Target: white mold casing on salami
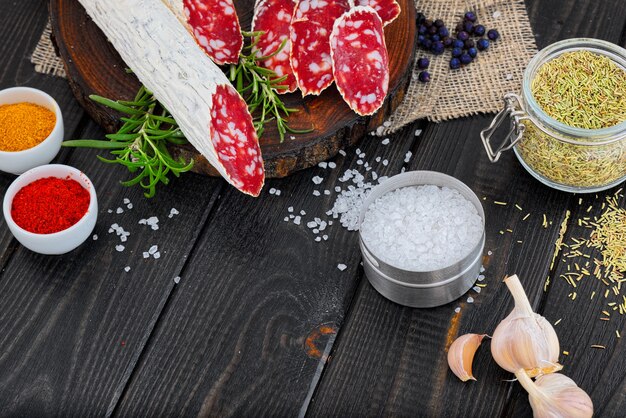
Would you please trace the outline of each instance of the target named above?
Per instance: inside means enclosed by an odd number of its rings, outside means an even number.
[[[238,94],[224,74],[200,48],[192,37],[161,0],[79,0],[93,20],[101,29],[126,63],[132,69],[139,79],[172,114],[187,139],[227,181],[243,192],[255,196],[259,194],[264,182],[264,171],[259,144],[246,103]],[[220,127],[222,141],[214,141],[216,133],[214,126]],[[232,108],[227,109],[218,104],[230,101]],[[217,111],[217,120],[212,120],[211,111]],[[228,138],[223,138],[225,131]]]
[[[243,45],[243,38],[238,17],[232,0],[162,0],[192,35],[209,56],[219,65],[228,64],[237,64]]]
[[[385,43],[382,20],[373,8],[366,6],[356,6],[336,20],[330,37],[333,74],[337,88],[346,103],[358,114],[364,116],[373,114],[382,106],[387,94],[389,82],[389,63],[387,49]]]
[[[254,7],[254,13],[251,28],[252,31],[261,31],[265,32],[260,38],[254,51],[257,57],[270,55],[276,52],[284,40],[285,42],[284,46],[279,53],[268,59],[259,62],[260,65],[275,72],[278,77],[288,76],[281,84],[287,86],[287,89],[276,90],[280,94],[292,92],[297,89],[297,82],[292,70],[290,60],[291,43],[290,38],[290,26],[295,6],[295,0],[257,0]]]

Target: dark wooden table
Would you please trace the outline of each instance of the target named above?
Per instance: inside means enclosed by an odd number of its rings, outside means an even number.
[[[428,169],[449,173],[467,183],[484,201],[487,223],[486,287],[436,309],[410,309],[387,301],[368,284],[361,267],[356,234],[334,224],[328,241],[317,243],[307,226],[283,222],[289,206],[308,212],[305,220],[322,214],[332,206],[333,196],[313,197],[312,176],[320,175],[332,186],[346,169],[358,167],[354,149],[336,159],[336,170],[313,168],[266,185],[282,190],[280,197],[265,192],[256,200],[242,195],[218,179],[189,174],[160,190],[156,198],[146,201],[139,190],[120,186],[125,170],[97,162],[95,151],[63,150],[56,161],[78,167],[89,175],[99,192],[100,213],[95,232],[99,238],[64,256],[50,257],[34,254],[16,243],[2,220],[0,235],[0,416],[339,416],[527,416],[531,414],[524,390],[491,360],[487,344],[479,350],[474,366],[478,381],[463,385],[446,367],[446,348],[457,334],[492,331],[513,305],[501,280],[505,274],[520,274],[534,308],[554,323],[566,355],[560,356],[566,373],[591,395],[598,416],[626,416],[626,339],[617,339],[615,329],[626,335],[623,317],[613,314],[610,322],[598,320],[605,301],[589,298],[590,289],[604,290],[604,284],[589,281],[586,296],[570,300],[571,287],[558,278],[566,264],[550,267],[555,242],[567,210],[572,211],[565,240],[582,234],[574,222],[595,201],[595,195],[580,197],[551,190],[532,179],[510,153],[493,166],[484,155],[478,133],[491,119],[489,114],[434,125],[421,120],[392,136],[389,146],[368,135],[359,146],[371,163],[376,155],[390,160],[389,166],[376,165],[379,174],[392,175],[402,170]],[[35,73],[28,59],[48,18],[45,0],[0,0],[0,88],[24,85],[40,88],[54,96],[63,109],[67,138],[102,137],[102,133],[77,104],[65,80]],[[529,15],[540,48],[563,38],[585,36],[599,38],[626,46],[626,11],[623,0],[526,0]],[[116,222],[132,233],[123,252],[115,251],[118,238],[106,231]],[[155,215],[161,220],[156,232],[137,223],[139,219]],[[141,254],[156,243],[163,257],[145,260]],[[114,213],[128,197],[135,207],[120,214]],[[14,177],[2,174],[0,186],[4,191]],[[407,165],[402,161],[410,149],[414,156]],[[167,216],[173,206],[181,213],[171,219]],[[592,343],[606,345],[605,351],[591,348]],[[600,205],[594,205],[591,216],[600,214]],[[506,207],[493,204],[493,200],[510,202]],[[543,213],[551,223],[543,229]],[[339,262],[347,265],[345,272],[336,268]],[[598,194],[598,201],[615,190]],[[553,279],[544,292],[546,277]]]

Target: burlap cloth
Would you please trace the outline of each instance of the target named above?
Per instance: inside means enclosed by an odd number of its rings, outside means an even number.
[[[450,51],[437,57],[422,50],[416,51],[416,59],[427,56],[431,61],[429,71],[431,75],[431,83],[421,83],[417,79],[420,70],[414,67],[411,82],[404,101],[385,124],[384,129],[378,134],[389,134],[420,118],[426,118],[431,121],[437,122],[480,113],[490,113],[498,111],[502,105],[502,97],[506,92],[520,90],[523,72],[527,64],[537,50],[523,0],[481,0],[473,2],[458,0],[415,0],[416,8],[430,18],[443,20],[452,32],[465,12],[471,10],[477,14],[479,23],[488,28],[496,28],[502,36],[498,41],[492,43],[487,52],[479,52],[477,59],[469,65],[457,70],[449,70]],[[31,58],[37,72],[65,77],[63,63],[57,55],[50,39],[51,30],[49,22]]]

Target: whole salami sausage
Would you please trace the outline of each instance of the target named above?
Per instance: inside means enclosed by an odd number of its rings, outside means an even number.
[[[303,97],[310,94],[318,95],[333,83],[332,66],[330,55],[330,35],[335,20],[352,7],[349,0],[300,0],[297,4],[291,26],[290,38],[292,45],[290,57],[292,68]]]
[[[396,0],[356,0],[357,4],[363,6],[369,6],[373,8],[378,14],[381,18],[383,22],[383,26],[386,26],[398,17],[401,11],[400,5],[398,4]]]
[[[382,20],[373,8],[366,6],[357,6],[341,16],[335,23],[330,38],[333,73],[338,90],[350,108],[360,115],[371,115],[382,106],[388,90],[389,79],[388,56],[384,37]]]
[[[261,0],[256,2],[254,9],[254,14],[252,22],[252,31],[264,31],[254,49],[255,54],[259,57],[270,57],[259,62],[262,66],[275,72],[278,77],[286,76],[286,79],[279,84],[286,86],[286,89],[276,90],[280,93],[294,92],[297,87],[297,83],[293,73],[290,61],[291,42],[289,37],[290,31],[290,26],[295,5],[295,0]],[[277,52],[284,41],[284,45],[277,54]]]
[[[160,0],[79,0],[93,20],[105,34],[125,62],[139,79],[170,112],[187,139],[227,181],[243,192],[255,196],[259,195],[264,183],[264,168],[257,136],[247,105],[223,73],[203,51],[183,26]]]
[[[236,64],[243,46],[243,38],[237,14],[232,0],[162,0],[183,24],[213,61],[219,65],[228,64]]]

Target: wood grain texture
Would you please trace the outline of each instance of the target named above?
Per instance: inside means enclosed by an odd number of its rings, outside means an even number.
[[[576,315],[565,331],[562,323],[557,329],[565,348],[591,344],[592,336],[581,341],[580,333],[587,328],[594,336],[599,333],[597,317],[592,317],[587,310],[581,317],[573,307],[558,303],[552,289],[547,297],[543,290],[560,225],[567,209],[577,205],[577,199],[567,194],[551,190],[532,179],[511,155],[505,155],[498,165],[491,165],[485,157],[478,135],[480,129],[489,123],[490,118],[477,117],[429,127],[416,150],[417,158],[413,167],[434,169],[452,174],[464,181],[481,197],[486,196],[487,242],[485,251],[492,251],[485,273],[488,286],[479,294],[468,292],[476,301],[470,305],[463,296],[459,302],[431,310],[413,310],[397,306],[383,299],[367,284],[360,286],[356,302],[339,334],[331,362],[313,399],[309,414],[313,416],[351,416],[374,415],[420,416],[530,416],[531,412],[525,393],[518,384],[504,381],[512,376],[498,367],[491,358],[488,343],[478,351],[473,368],[478,381],[463,385],[448,369],[445,350],[456,336],[469,332],[492,333],[496,325],[511,310],[511,301],[505,286],[500,283],[505,274],[519,273],[533,306],[553,322],[562,317]],[[617,42],[625,25],[623,13],[620,19],[608,16],[620,8],[616,3],[563,2],[559,6],[547,1],[528,1],[530,16],[540,47],[565,37],[578,36],[595,36]],[[623,364],[618,362],[623,356],[623,344],[612,354],[585,351],[586,355],[577,362],[566,360],[566,372],[590,392],[601,413],[607,416],[622,416],[625,399],[623,392],[626,382]],[[545,230],[541,225],[543,212],[551,223]],[[508,202],[507,206],[494,205],[493,200]],[[599,17],[590,23],[587,17],[591,14]],[[454,306],[462,307],[459,315],[454,314]],[[516,203],[525,210],[519,211],[511,205]],[[595,364],[597,356],[603,356],[600,365]],[[613,325],[623,330],[623,321]],[[522,220],[526,213],[532,213],[527,221]],[[561,291],[561,301],[567,296]]]
[[[400,0],[402,14],[384,30],[390,59],[390,74],[389,95],[382,108],[372,117],[361,117],[349,109],[333,85],[319,96],[312,96],[302,99],[299,92],[284,95],[287,106],[301,110],[288,118],[293,129],[314,129],[309,134],[287,135],[285,142],[281,143],[275,125],[270,124],[260,141],[267,177],[284,177],[295,171],[306,168],[333,157],[340,150],[359,141],[365,128],[373,129],[387,119],[402,100],[410,79],[415,43],[415,11],[411,0]],[[51,0],[50,5],[53,29],[60,54],[64,61],[72,89],[77,99],[91,116],[109,132],[115,131],[119,114],[92,102],[87,96],[94,94],[116,99],[132,99],[140,85],[133,75],[124,73],[125,64],[97,27],[89,18],[77,0]],[[196,160],[194,171],[205,174],[216,175],[215,171],[203,157],[191,146],[172,147],[174,155]],[[250,28],[254,0],[239,0],[234,3],[238,8],[242,28]]]
[[[99,216],[94,232],[99,237],[95,241],[90,238],[79,248],[65,255],[52,257],[35,254],[19,246],[0,275],[0,416],[104,416],[113,408],[129,377],[169,296],[176,287],[173,278],[180,274],[205,221],[223,182],[191,174],[182,179],[176,179],[153,200],[146,200],[139,189],[128,189],[118,183],[126,174],[124,168],[100,163],[95,157],[95,151],[73,152],[67,163],[82,170],[91,178],[98,193]],[[116,222],[132,235],[123,244],[115,233],[107,232]],[[138,223],[139,219],[157,215],[160,227],[156,232]],[[145,258],[141,255],[156,243],[161,253],[161,259]],[[100,129],[94,123],[85,133],[89,135],[102,135]],[[173,206],[181,213],[171,220],[167,215]],[[122,203],[126,197],[135,205],[131,211]],[[121,253],[114,247],[122,243],[125,248]],[[124,213],[116,214],[117,207],[124,207]]]
[[[336,222],[322,233],[330,236],[328,241],[316,242],[306,223],[317,217],[326,218],[324,213],[333,206],[335,192],[325,196],[322,190],[331,188],[348,167],[360,167],[357,160],[369,161],[380,175],[399,173],[404,155],[411,145],[414,134],[405,130],[388,146],[380,145],[380,138],[367,138],[360,148],[367,155],[362,158],[355,156],[353,147],[346,158],[336,158],[338,169],[315,168],[295,174],[287,179],[269,181],[268,187],[282,190],[279,197],[266,192],[254,201],[227,189],[204,234],[159,327],[116,412],[117,416],[294,416],[306,410],[311,392],[325,366],[336,331],[341,325],[354,293],[360,257],[356,233],[345,230]],[[305,210],[300,226],[283,221],[291,205],[296,215]],[[310,180],[316,175],[323,177],[324,183],[318,186]],[[375,156],[391,160],[388,166],[375,162]],[[341,262],[349,268],[342,272],[336,267]],[[313,197],[313,190],[319,190],[323,196]]]

